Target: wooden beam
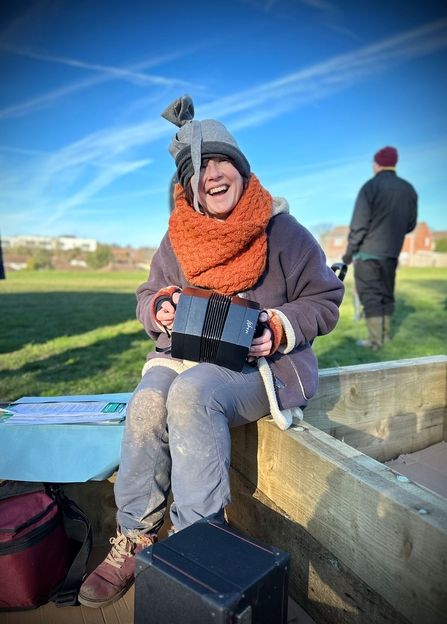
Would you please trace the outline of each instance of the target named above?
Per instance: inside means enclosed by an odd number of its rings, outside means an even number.
[[[284,432],[279,430],[270,418],[264,418],[257,423],[232,430],[233,450],[231,464],[294,522],[302,527],[338,560],[405,618],[415,624],[445,624],[447,609],[447,500],[414,483],[402,481],[398,475],[383,465],[307,423]]]
[[[304,412],[307,422],[369,456],[382,462],[397,458],[399,454],[415,452],[439,442],[444,438],[447,419],[446,397],[447,393],[447,356],[434,356],[430,357],[328,369],[320,371],[318,392]]]
[[[301,526],[290,518],[269,499],[232,467],[230,471],[231,481],[232,502],[225,510],[231,526],[264,542],[275,546],[290,553],[292,561],[289,585],[289,593],[318,624],[409,624],[407,619],[402,616],[378,594],[369,587],[316,540]]]

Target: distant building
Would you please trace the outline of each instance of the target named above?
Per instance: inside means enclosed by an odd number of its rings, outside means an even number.
[[[404,240],[404,244],[399,258],[402,264],[408,264],[408,257],[414,254],[425,253],[431,253],[434,249],[434,241],[430,230],[425,222],[417,223],[415,228],[411,233],[407,234]]]
[[[26,258],[19,256],[8,255],[8,257],[4,259],[4,267],[6,271],[19,271],[27,268],[27,264]]]
[[[399,259],[401,264],[408,264],[409,257],[415,254],[431,253],[434,249],[434,238],[429,228],[425,222],[419,222],[413,232],[406,235],[401,253]],[[335,262],[340,261],[347,247],[347,242],[349,231],[349,226],[337,226],[320,236],[320,243],[328,259],[328,264]]]
[[[134,249],[130,247],[123,248],[117,247],[113,247],[112,250],[113,260],[104,270],[118,271],[119,270],[127,270],[129,271],[142,269],[149,270],[151,261],[156,249]]]
[[[340,261],[347,248],[347,240],[349,232],[349,226],[336,226],[331,230],[321,235],[320,239],[320,243],[327,257],[332,258],[336,258]]]
[[[20,247],[35,247],[51,251],[55,250],[68,251],[76,249],[86,252],[92,252],[96,251],[98,243],[95,239],[89,239],[79,238],[72,236],[67,236],[55,237],[23,235],[24,236],[2,237],[2,242],[4,250]]]

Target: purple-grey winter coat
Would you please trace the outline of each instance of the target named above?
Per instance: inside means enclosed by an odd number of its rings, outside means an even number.
[[[274,198],[272,217],[267,228],[268,252],[265,271],[256,284],[250,289],[238,295],[259,302],[261,309],[275,309],[281,320],[288,340],[271,357],[258,359],[258,364],[269,398],[272,415],[280,428],[285,429],[292,424],[292,417],[302,418],[301,408],[306,406],[318,388],[318,363],[310,343],[318,336],[327,334],[333,330],[339,318],[339,307],[343,299],[344,287],[341,281],[327,265],[324,253],[316,240],[288,211],[288,204],[284,199]],[[168,348],[171,340],[154,320],[151,309],[153,299],[160,289],[170,286],[186,287],[195,285],[187,281],[174,253],[167,232],[153,258],[149,279],[137,289],[137,317],[159,349]],[[168,354],[160,352],[150,352],[145,369],[155,363],[153,359],[166,358],[162,363],[175,368],[178,363]]]

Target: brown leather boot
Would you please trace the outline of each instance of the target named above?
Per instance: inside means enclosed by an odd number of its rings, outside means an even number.
[[[112,547],[105,560],[89,575],[80,588],[78,599],[81,604],[88,607],[98,608],[113,603],[124,595],[132,585],[134,581],[135,557],[136,553],[156,542],[156,534],[146,534],[133,541],[128,538],[118,530],[116,537],[110,539]]]
[[[377,317],[367,317],[366,322],[368,330],[369,335],[367,340],[360,340],[356,341],[356,345],[366,348],[369,348],[374,351],[381,349],[383,342],[383,319],[382,315]]]

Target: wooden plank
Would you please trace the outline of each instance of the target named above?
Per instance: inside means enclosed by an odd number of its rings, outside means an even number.
[[[447,411],[446,403],[447,387],[447,356],[434,356],[430,357],[328,369],[320,371],[319,377],[320,383],[319,390],[305,411],[305,418],[307,422],[379,461],[388,461],[403,453],[411,453],[443,440]]]
[[[380,595],[400,614],[414,624],[445,624],[447,608],[447,500],[414,483],[399,481],[400,477],[390,469],[306,423],[282,433],[270,419],[266,418],[251,426],[235,429],[232,433],[233,444],[232,465],[292,520],[303,528],[367,585]]]
[[[426,413],[418,419],[415,414],[399,414],[378,419],[372,423],[360,424],[355,428],[340,424],[326,433],[378,461],[383,462],[395,459],[400,455],[421,450],[437,443],[442,435],[444,410],[438,410],[430,413]]]
[[[0,624],[134,624],[134,587],[132,587],[120,600],[106,607],[100,608],[89,608],[82,605],[78,606],[59,608],[52,602],[46,604],[34,610],[26,611],[0,613]]]
[[[315,539],[300,525],[292,520],[268,498],[239,473],[231,468],[231,480],[232,502],[226,509],[228,520],[233,527],[260,540],[289,552],[292,560],[289,593],[318,624],[359,624],[383,624],[387,623],[400,624],[408,624],[408,620],[402,616],[378,594],[369,587]]]

